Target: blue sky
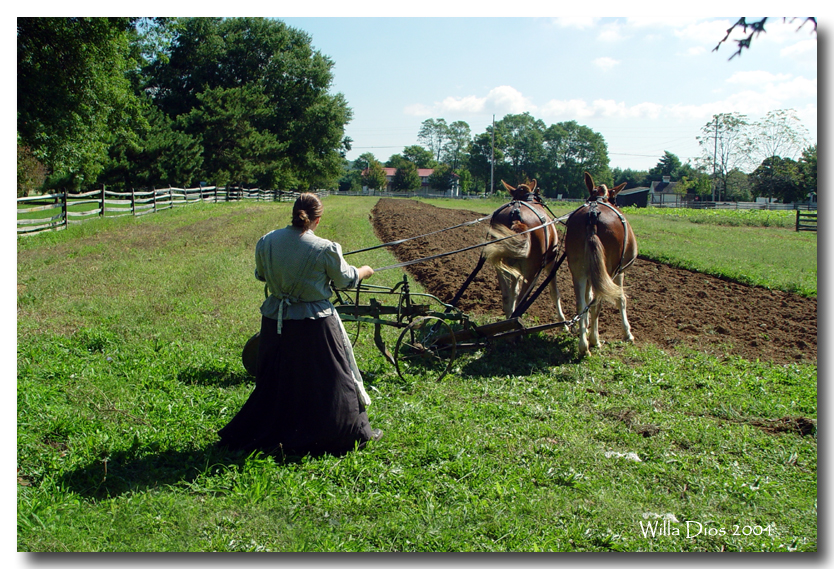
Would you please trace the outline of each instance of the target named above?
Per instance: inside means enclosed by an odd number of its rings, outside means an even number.
[[[474,136],[507,114],[528,112],[548,125],[572,119],[602,134],[608,144],[611,167],[651,169],[667,149],[685,162],[702,154],[696,138],[715,113],[739,112],[756,121],[772,110],[795,109],[812,143],[817,141],[817,42],[809,24],[797,32],[799,22],[787,23],[773,17],[750,49],[728,62],[736,44],[724,43],[717,53],[712,51],[736,17],[729,18],[467,17],[430,18],[414,17],[361,17],[359,8],[349,17],[281,17],[287,24],[311,34],[313,46],[335,62],[333,91],[343,93],[354,113],[345,133],[353,139],[352,159],[367,151],[382,160],[417,142],[419,127],[426,118],[467,121]]]

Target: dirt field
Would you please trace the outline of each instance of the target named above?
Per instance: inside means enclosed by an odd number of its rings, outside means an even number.
[[[637,344],[652,344],[673,352],[676,346],[689,346],[718,356],[736,355],[749,359],[786,363],[817,359],[817,300],[783,292],[748,286],[638,258],[625,274],[625,286],[628,297],[628,315]],[[387,198],[380,200],[372,212],[375,231],[383,243],[453,226],[483,216],[473,211],[444,209],[412,200]],[[481,248],[409,266],[405,269],[432,294],[444,301],[449,302],[477,263]],[[393,246],[394,255],[401,262],[450,251],[483,242],[486,235],[486,223],[481,223]],[[499,286],[493,270],[485,267],[470,285],[458,305],[465,313],[502,316]],[[600,317],[600,334],[603,341],[614,341],[622,338],[618,312],[612,305],[605,304]],[[525,321],[543,323],[558,321],[553,306],[545,290],[525,315]],[[574,295],[568,267],[564,262],[557,275],[565,317],[570,318],[576,313]]]

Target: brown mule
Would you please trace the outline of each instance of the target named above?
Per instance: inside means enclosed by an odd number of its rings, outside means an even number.
[[[557,259],[558,235],[553,223],[515,238],[501,240],[484,248],[484,256],[487,262],[495,268],[501,290],[504,315],[509,319],[522,299],[528,295],[535,285],[539,274],[548,275]],[[514,189],[502,180],[504,186],[514,200],[494,212],[490,224],[489,235],[497,239],[526,231],[546,224],[552,219],[541,201],[535,179]],[[561,300],[555,277],[548,285],[551,298],[555,306],[560,322],[565,320],[561,305]]]
[[[590,353],[590,346],[599,347],[598,319],[601,307],[600,300],[606,300],[618,307],[621,317],[624,341],[634,342],[626,312],[626,298],[623,288],[623,271],[633,263],[638,254],[637,243],[631,227],[615,203],[615,196],[626,186],[625,182],[609,190],[604,184],[597,186],[586,171],[585,181],[589,194],[587,202],[571,214],[566,225],[565,246],[569,268],[572,276],[578,314],[582,313],[591,302],[596,300],[580,320],[579,343],[580,357]]]

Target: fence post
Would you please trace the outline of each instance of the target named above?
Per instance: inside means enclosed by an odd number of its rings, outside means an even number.
[[[63,224],[65,229],[68,228],[68,195],[65,187],[63,194],[63,202],[62,206],[63,214]]]
[[[155,188],[152,188],[153,211],[155,214],[157,211],[157,205],[156,192]]]
[[[800,211],[798,208],[796,211],[796,232],[799,232],[800,228]]]
[[[131,212],[134,217],[135,215],[135,188],[131,188]]]
[[[100,215],[102,218],[105,217],[105,185],[102,186],[101,197],[101,210]]]

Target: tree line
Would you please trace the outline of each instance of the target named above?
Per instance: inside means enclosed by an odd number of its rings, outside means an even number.
[[[199,184],[253,186],[305,189],[325,186],[339,177],[351,140],[343,133],[352,113],[342,93],[331,94],[333,61],[312,47],[310,35],[276,20],[255,18],[17,18],[18,92],[18,194],[58,188],[79,191],[104,184],[113,190]]]
[[[650,171],[610,168],[607,143],[601,134],[572,120],[549,125],[527,113],[507,115],[474,136],[467,122],[432,118],[423,121],[415,143],[382,162],[369,152],[350,162],[345,158],[353,143],[344,131],[353,114],[342,93],[331,93],[333,61],[312,47],[310,36],[277,20],[259,18],[18,18],[18,195],[53,189],[84,190],[105,185],[114,191],[200,184],[301,190],[319,188],[381,188],[388,183],[383,167],[395,168],[394,190],[419,189],[418,168],[432,168],[431,186],[442,191],[489,192],[503,180],[514,185],[535,178],[547,197],[583,198],[583,173],[588,170],[599,183],[646,186],[667,176],[678,183],[677,190],[714,199],[745,200],[758,196],[797,202],[816,189],[816,146],[807,143],[807,134],[792,110],[773,111],[756,123],[737,113],[715,115],[700,132],[701,158],[685,163],[668,151]]]
[[[584,198],[583,172],[588,171],[597,180],[610,186],[626,183],[626,188],[648,187],[667,178],[675,184],[674,191],[682,195],[696,196],[702,200],[751,201],[759,196],[785,202],[807,201],[810,193],[816,193],[816,144],[809,144],[807,133],[793,110],[770,111],[762,120],[755,122],[737,113],[718,114],[702,127],[698,141],[703,153],[696,160],[683,163],[673,152],[665,151],[654,167],[647,170],[609,168],[607,144],[602,135],[572,120],[548,126],[528,113],[506,116],[480,134],[471,137],[469,125],[461,120],[448,125],[443,118],[424,120],[418,135],[418,144],[406,147],[383,163],[371,153],[363,153],[340,178],[340,189],[357,191],[363,187],[375,189],[386,187],[387,181],[383,167],[397,169],[391,185],[395,191],[417,190],[421,185],[417,168],[435,169],[429,181],[431,187],[444,192],[455,186],[467,193],[488,193],[503,180],[514,185],[535,178],[546,197]]]

